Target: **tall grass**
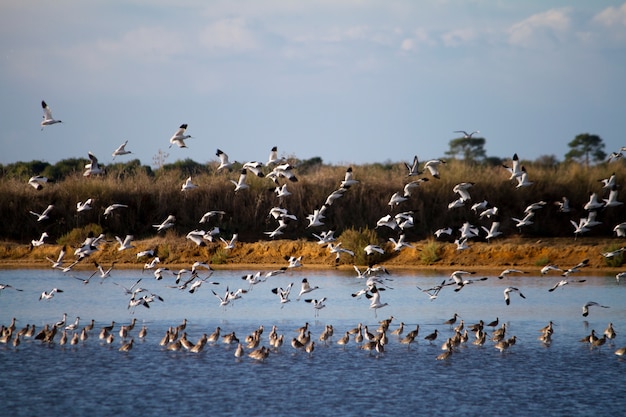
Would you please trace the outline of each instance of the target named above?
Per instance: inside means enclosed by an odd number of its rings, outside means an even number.
[[[72,243],[97,226],[108,236],[132,234],[138,239],[156,235],[154,224],[159,224],[171,213],[177,218],[172,236],[183,237],[191,230],[219,226],[225,236],[238,232],[243,242],[268,239],[263,232],[273,230],[278,223],[267,215],[272,207],[281,206],[297,217],[298,221],[290,223],[281,237],[287,239],[310,238],[312,233],[324,230],[307,228],[307,215],[320,208],[330,193],[338,188],[347,167],[313,164],[296,171],[300,181],[287,184],[292,195],[281,202],[270,189],[275,186],[270,180],[249,175],[250,188],[236,193],[230,179],[237,179],[239,172],[216,172],[212,166],[192,178],[199,188],[183,193],[180,188],[188,173],[178,169],[158,170],[153,175],[139,169],[96,178],[85,178],[78,172],[45,186],[40,192],[27,185],[28,174],[0,177],[0,239],[27,243],[45,230],[50,236],[49,242]],[[375,228],[376,221],[385,215],[409,210],[414,212],[415,226],[407,231],[407,239],[415,241],[431,237],[435,230],[447,226],[457,228],[466,221],[478,226],[489,226],[492,219],[481,219],[469,209],[472,203],[486,200],[500,209],[498,219],[505,235],[544,236],[573,236],[573,226],[569,223],[587,215],[582,207],[588,201],[590,191],[607,197],[599,180],[615,173],[619,182],[626,180],[626,167],[620,162],[586,168],[578,164],[561,164],[554,167],[526,165],[533,186],[517,189],[505,169],[499,166],[475,166],[456,160],[451,160],[441,167],[441,180],[425,175],[430,180],[422,184],[406,202],[397,207],[391,207],[387,204],[391,195],[415,178],[407,178],[403,163],[373,164],[353,167],[354,178],[361,182],[350,188],[326,210],[325,228],[337,228],[336,235],[360,245],[359,235],[364,234],[368,243],[383,243],[398,233],[386,228]],[[597,218],[603,222],[589,233],[593,236],[612,236],[613,225],[626,220],[625,206],[602,209]],[[463,208],[448,210],[447,204],[457,198],[452,189],[458,182],[473,182],[471,203]],[[536,214],[532,226],[521,231],[515,229],[512,217],[522,218],[526,205],[541,200],[547,201],[546,206]],[[207,210],[224,210],[226,215],[207,224],[198,224],[199,219]],[[40,212],[49,204],[55,205],[49,219],[39,224],[29,210]],[[76,202],[94,198],[94,209],[85,213],[76,213]],[[564,196],[568,196],[572,209],[571,213],[559,213],[555,203]],[[128,208],[118,209],[108,219],[103,216],[104,208],[113,203],[127,204]]]

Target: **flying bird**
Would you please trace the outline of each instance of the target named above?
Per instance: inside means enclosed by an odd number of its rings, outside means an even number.
[[[47,207],[42,213],[38,213],[31,211],[29,211],[29,213],[37,217],[37,222],[40,222],[49,218],[48,215],[50,212],[54,207],[55,206],[51,204],[47,206]]]
[[[41,104],[43,111],[43,119],[41,122],[41,127],[42,125],[41,131],[45,126],[54,125],[52,124],[62,123],[62,121],[60,120],[54,119],[50,108],[45,101],[42,100]]]
[[[188,126],[187,124],[181,124],[179,128],[170,139],[169,141],[170,143],[169,147],[171,148],[173,144],[175,144],[180,148],[186,148],[185,139],[192,138],[190,135],[186,135],[185,133]]]
[[[510,305],[510,293],[513,292],[517,292],[520,296],[520,297],[525,299],[526,298],[521,292],[518,288],[514,287],[506,287],[504,291],[504,297],[506,305]]]
[[[125,149],[126,144],[127,146],[128,140],[127,140],[122,144],[112,153],[113,159],[114,160],[116,156],[120,156],[125,155],[132,153],[132,152]]]
[[[587,317],[589,313],[589,307],[595,306],[603,308],[609,308],[609,306],[605,306],[598,303],[597,302],[589,301],[582,307],[582,315],[583,317]]]

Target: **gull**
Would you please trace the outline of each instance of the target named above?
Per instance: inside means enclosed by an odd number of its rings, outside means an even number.
[[[407,201],[409,196],[408,196],[401,192],[395,192],[390,199],[388,203],[389,206],[393,207],[398,205],[403,202]]]
[[[499,229],[500,225],[500,222],[493,221],[489,229],[488,230],[485,226],[481,226],[482,228],[487,234],[485,238],[488,242],[492,239],[502,235],[502,233]]]
[[[397,230],[399,227],[398,223],[394,215],[394,217],[393,217],[389,214],[382,217],[378,220],[376,224],[376,228],[381,227],[388,227],[393,230]]]
[[[219,171],[223,169],[227,169],[230,171],[232,167],[233,163],[232,164],[229,160],[229,156],[225,153],[219,149],[217,149],[216,154],[216,155],[220,160],[220,164],[217,169],[216,171]]]
[[[460,199],[464,202],[471,200],[471,196],[469,193],[469,188],[476,184],[472,182],[463,182],[457,184],[453,187],[453,191],[459,195]]]
[[[315,310],[315,317],[319,317],[319,311],[326,306],[324,303],[326,299],[328,298],[324,297],[318,300],[316,299],[305,299],[304,301],[308,303],[313,304],[313,306]]]
[[[85,211],[90,210],[92,209],[92,205],[94,201],[94,200],[90,198],[83,202],[78,201],[76,205],[77,211],[77,212],[81,212]]]
[[[471,272],[458,270],[452,273],[450,278],[454,281],[449,284],[453,285],[456,284],[457,288],[453,291],[457,292],[461,290],[465,286],[473,283],[479,281],[483,281],[488,279],[487,277],[483,277],[476,279],[463,279],[462,277],[469,274],[476,274],[473,270]]]
[[[376,252],[380,254],[384,254],[385,253],[384,249],[377,245],[371,244],[368,245],[364,247],[364,249],[365,252],[368,256],[374,254],[374,252]]]
[[[502,279],[506,277],[511,274],[524,274],[529,273],[524,271],[516,269],[506,269],[502,271],[498,277],[500,279]]]
[[[318,238],[318,245],[325,246],[335,241],[336,239],[334,236],[335,229],[329,229],[331,230],[321,232],[319,235],[314,233],[311,234],[314,236],[317,240]]]
[[[192,283],[189,290],[189,293],[193,294],[194,293],[198,290],[200,286],[210,278],[212,274],[212,272],[210,272],[206,277],[197,279],[194,281]],[[216,285],[218,284],[216,283],[212,283]]]
[[[609,308],[609,306],[605,306],[598,303],[597,302],[589,301],[582,307],[582,315],[583,317],[587,317],[589,313],[589,307],[595,306],[603,308]]]
[[[626,147],[621,147],[619,151],[613,152],[608,156],[607,162],[609,163],[617,161],[622,159],[624,155],[623,156],[623,151],[626,151]]]
[[[342,242],[340,242],[335,245],[332,242],[328,244],[328,248],[329,248],[331,254],[336,254],[335,262],[338,263],[340,259],[340,254],[345,253],[349,255],[354,257],[354,252],[348,249],[342,248],[340,247],[341,243]]]
[[[198,186],[192,183],[192,178],[190,175],[182,185],[181,190],[182,191],[186,191],[194,189],[198,187]]]
[[[271,289],[271,292],[278,295],[280,298],[280,303],[283,304],[290,302],[289,296],[293,283],[291,283],[284,289],[280,287]]]
[[[404,212],[398,213],[393,217],[398,225],[398,227],[404,231],[404,229],[413,227],[414,225],[414,218],[413,216],[414,212],[412,211],[408,211]]]
[[[64,260],[63,260],[66,253],[66,251],[65,247],[63,247],[60,252],[56,260],[52,259],[47,256],[46,255],[46,259],[52,263],[51,267],[55,269],[59,269],[62,267]]]
[[[335,202],[334,201],[342,197],[347,190],[347,188],[338,188],[329,194],[326,199],[324,204],[327,205],[331,205]]]
[[[202,230],[194,230],[189,232],[186,236],[186,238],[190,240],[198,246],[206,246],[206,244],[204,241],[204,236],[206,235],[206,231]]]
[[[49,218],[49,216],[48,216],[50,212],[54,207],[55,206],[51,204],[47,206],[47,207],[42,213],[38,213],[31,211],[29,211],[29,213],[37,217],[37,222],[40,222]]]
[[[53,118],[52,113],[50,108],[45,101],[42,100],[41,104],[43,111],[43,119],[41,122],[41,127],[42,125],[41,131],[46,126],[52,125],[58,123],[62,123],[62,121]]]
[[[463,239],[467,239],[477,237],[479,232],[478,228],[474,226],[468,222],[465,222],[461,227],[459,230],[461,233],[460,238]]]
[[[624,203],[617,200],[618,192],[618,188],[614,185],[610,190],[609,195],[607,199],[603,199],[604,205],[604,207],[613,207],[622,205]]]
[[[622,222],[614,226],[613,230],[615,233],[617,237],[626,237],[626,222]]]
[[[490,218],[493,216],[496,216],[498,213],[499,208],[495,206],[488,209],[483,210],[479,215],[479,218],[482,219],[483,217]]]
[[[302,256],[295,257],[293,256],[284,256],[284,258],[288,263],[288,268],[297,268],[302,267]]]
[[[378,309],[384,307],[388,305],[388,303],[381,303],[380,298],[380,293],[376,286],[372,286],[369,293],[364,294],[369,300],[370,298],[370,304],[369,308],[374,309],[375,313],[375,317],[377,316],[376,313]]]
[[[211,217],[218,216],[222,216],[226,214],[226,212],[221,210],[212,210],[203,214],[203,215],[199,221],[199,223],[204,223],[208,221]]]
[[[515,228],[516,227],[519,229],[533,224],[532,218],[534,217],[534,212],[532,211],[528,213],[527,213],[523,219],[519,219],[514,217],[510,218],[516,222]]]
[[[251,161],[244,164],[243,163],[243,168],[247,169],[258,177],[264,177],[265,175],[262,171],[263,163],[256,161]]]
[[[535,211],[541,209],[547,204],[546,202],[542,200],[543,201],[536,202],[529,205],[525,208],[524,213],[527,214],[532,211]]]
[[[413,161],[412,165],[409,165],[409,164],[405,162],[404,164],[408,171],[408,176],[414,176],[421,175],[423,171],[419,171],[419,160],[417,155],[415,155]]]
[[[440,239],[441,235],[446,234],[450,236],[452,234],[453,230],[451,227],[447,227],[445,228],[441,228],[435,231],[434,234],[438,239],[439,237]]]
[[[392,237],[388,240],[394,244],[394,251],[397,252],[405,248],[414,248],[414,246],[406,242],[406,236],[403,232],[399,237],[397,242],[393,237]]]
[[[425,177],[414,181],[412,181],[406,184],[405,185],[403,189],[405,197],[406,196],[412,196],[411,192],[415,189],[419,187],[423,182],[425,182],[429,181],[429,179]]]
[[[158,230],[156,231],[158,232],[171,228],[174,224],[176,220],[175,216],[171,215],[169,215],[161,224],[155,225],[151,225]]]
[[[301,282],[301,289],[297,297],[297,301],[298,300],[302,297],[301,296],[307,293],[309,293],[317,289],[319,289],[319,286],[311,286],[307,278],[303,278]]]
[[[582,268],[588,266],[589,260],[590,259],[584,259],[576,265],[563,272],[562,276],[567,276],[573,273],[577,272]]]
[[[54,297],[55,293],[60,293],[64,291],[62,290],[57,288],[53,288],[52,290],[48,292],[44,291],[41,294],[39,298],[39,300],[40,300],[44,299],[49,300]]]
[[[518,288],[514,287],[506,287],[504,291],[504,297],[506,305],[510,305],[510,293],[513,292],[517,292],[520,296],[522,298],[526,298],[520,291]]]
[[[462,198],[459,198],[455,200],[448,204],[448,209],[451,210],[457,208],[459,208],[464,206],[466,202],[467,201]]]
[[[617,185],[615,173],[614,171],[611,176],[609,178],[603,179],[598,180],[598,182],[602,182],[603,184],[603,189],[610,189],[614,188]]]
[[[11,289],[21,292],[24,290],[16,288],[9,284],[0,284],[0,292],[5,289]]]
[[[117,249],[118,251],[122,251],[127,249],[134,248],[134,247],[131,243],[135,236],[131,235],[126,235],[125,239],[123,241],[119,236],[115,236],[116,241],[120,244],[119,245]]]
[[[220,237],[220,239],[225,245],[225,247],[224,248],[228,250],[236,248],[235,247],[235,245],[238,239],[238,233],[234,233],[231,238],[230,241],[225,240],[224,238]]]
[[[439,159],[434,159],[427,161],[424,165],[424,169],[427,169],[434,178],[440,179],[439,166],[446,163],[445,160]]]
[[[474,134],[481,133],[477,130],[469,133],[467,131],[461,130],[457,130],[459,131],[454,131],[454,133],[462,133],[464,138],[467,139],[471,139]]]
[[[603,207],[604,203],[599,201],[598,196],[596,193],[592,192],[588,195],[590,196],[589,200],[583,207],[584,209],[588,211],[598,209],[602,207]]]
[[[139,252],[138,251],[136,255],[137,259],[139,259],[145,257],[153,257],[156,255],[157,249],[148,249]]]
[[[617,256],[625,251],[626,251],[626,247],[622,247],[620,248],[612,251],[604,252],[601,255],[605,257],[606,258],[612,258],[616,256]]]
[[[562,279],[547,291],[551,292],[560,287],[564,287],[564,286],[569,284],[570,283],[583,282],[587,281],[584,279],[578,280],[566,279]]]
[[[577,224],[574,220],[570,220],[570,222],[573,226],[574,228],[574,232],[575,236],[586,233],[590,231],[590,228],[588,227],[587,220],[586,218],[581,218]]]
[[[615,279],[616,277],[617,284],[619,285],[621,279],[626,278],[626,272],[621,272],[617,274],[616,273]]]
[[[467,243],[468,239],[466,238],[460,238],[453,241],[455,242],[453,243],[457,245],[456,249],[457,251],[462,250],[468,249],[469,247],[469,245]]]
[[[97,270],[91,274],[90,278],[94,276],[99,273],[102,280],[101,283],[107,278],[110,277],[111,272],[113,269],[116,262],[117,261],[113,261],[108,269],[105,270],[98,262],[94,261],[94,265],[96,266]]]
[[[438,297],[438,295],[443,288],[446,284],[446,280],[443,280],[439,285],[432,287],[428,289],[423,289],[418,286],[416,286],[420,291],[428,295],[431,301],[432,301]]]
[[[169,271],[169,268],[165,267],[160,267],[154,270],[153,274],[154,275],[156,280],[159,280],[163,279],[163,274],[165,271]]]
[[[297,221],[297,217],[295,215],[288,213],[288,210],[280,207],[274,207],[269,211],[269,216],[273,217],[275,219],[283,219],[288,220],[286,219]]]
[[[340,182],[340,187],[343,188],[348,188],[359,183],[359,181],[354,179],[353,176],[353,171],[352,167],[348,167],[345,173],[344,180]]]
[[[281,178],[286,178],[292,182],[296,182],[299,180],[293,172],[293,166],[287,163],[285,163],[276,166],[267,176],[268,178],[272,179],[275,184],[279,186],[278,179]]]
[[[88,152],[88,156],[91,162],[85,165],[85,170],[82,176],[89,177],[95,175],[104,174],[105,172],[104,168],[99,164],[96,156],[92,152]]]
[[[125,155],[132,153],[131,151],[127,151],[125,148],[128,142],[129,141],[127,140],[122,144],[112,153],[113,159],[114,160],[116,156],[120,156]]]
[[[238,181],[231,180],[229,181],[235,185],[235,190],[234,188],[235,193],[241,190],[243,190],[249,188],[249,186],[246,182],[247,174],[247,169],[243,168],[240,173],[240,175]]]
[[[558,206],[559,213],[560,212],[565,213],[569,213],[571,210],[569,203],[569,199],[567,197],[563,196],[561,200],[562,201],[557,201],[553,203]]]
[[[552,264],[549,264],[545,266],[540,270],[541,275],[544,275],[551,271],[564,271],[557,266]]]
[[[187,124],[181,124],[179,128],[169,140],[170,144],[169,147],[171,148],[173,144],[175,144],[180,148],[185,148],[187,147],[184,141],[186,139],[191,138],[191,136],[185,134],[186,130],[188,126]]]
[[[122,288],[123,289],[125,294],[128,295],[132,295],[136,294],[135,289],[140,282],[141,282],[142,278],[140,278],[129,288],[127,288],[124,286],[118,283],[114,282],[112,283]]]
[[[517,177],[518,185],[517,183],[516,188],[520,188],[529,186],[533,184],[533,182],[528,180],[528,175],[526,170],[524,166],[522,166],[521,170],[521,174]]]
[[[279,158],[278,155],[278,150],[277,146],[275,146],[271,148],[270,153],[268,159],[267,165],[277,164],[283,162],[284,162],[284,158]]]
[[[283,198],[288,196],[292,194],[292,193],[288,191],[287,187],[287,183],[286,183],[281,186],[278,186],[274,188],[269,189],[276,193],[277,197],[282,200]]]
[[[522,171],[517,153],[515,153],[512,158],[512,165],[513,166],[509,167],[506,165],[502,165],[506,170],[510,172],[510,180],[516,179],[522,175]]]
[[[307,220],[309,220],[309,224],[308,224],[307,228],[321,226],[325,224],[321,221],[325,218],[324,214],[328,206],[326,205],[321,205],[323,206],[319,209],[315,209],[313,213],[308,215],[307,216]]]
[[[475,212],[476,213],[478,213],[479,209],[481,211],[486,209],[489,205],[488,201],[486,200],[484,200],[481,202],[476,203],[471,206],[471,210]]]
[[[32,247],[37,247],[42,246],[45,242],[44,243],[45,238],[49,237],[50,236],[46,233],[48,232],[43,232],[38,240],[31,240],[31,243]]]
[[[105,208],[104,212],[104,216],[105,218],[109,216],[113,211],[122,208],[128,208],[128,205],[116,203],[114,203]]]
[[[39,175],[35,175],[37,176],[32,176],[27,183],[37,190],[41,190],[42,189],[44,184],[46,184],[49,180],[47,177]]]

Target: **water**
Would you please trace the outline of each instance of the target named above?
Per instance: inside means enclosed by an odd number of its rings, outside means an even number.
[[[12,317],[18,318],[17,329],[34,322],[39,330],[45,323],[55,323],[66,313],[68,324],[80,315],[82,327],[94,318],[97,325],[87,341],[76,346],[45,345],[26,338],[17,349],[10,345],[0,345],[0,387],[4,414],[14,416],[51,415],[79,416],[142,415],[306,415],[317,414],[372,415],[494,415],[620,415],[626,405],[626,363],[612,352],[626,344],[626,285],[617,285],[614,276],[575,276],[586,281],[547,292],[559,277],[515,276],[500,280],[492,276],[486,281],[470,285],[457,292],[447,286],[434,302],[416,289],[439,284],[451,271],[430,274],[394,273],[387,285],[394,288],[381,292],[381,301],[390,304],[374,313],[367,299],[350,297],[365,284],[350,272],[296,270],[259,284],[225,310],[211,291],[222,295],[226,289],[248,288],[241,276],[255,271],[216,271],[211,279],[220,285],[205,282],[194,295],[175,288],[173,276],[156,282],[149,272],[117,270],[101,284],[96,277],[87,285],[58,271],[42,270],[0,270],[0,283],[12,285],[23,292],[6,289],[0,293],[0,323],[9,324]],[[265,329],[261,344],[267,345],[267,336],[273,324],[285,337],[285,346],[262,362],[234,357],[235,347],[220,343],[209,345],[199,354],[166,351],[158,344],[168,327],[180,324],[186,318],[188,322],[186,333],[193,342],[220,325],[223,334],[233,331],[242,339],[263,324]],[[517,335],[517,343],[502,354],[488,340],[482,348],[468,343],[445,361],[435,360],[445,339],[453,334],[451,327],[441,324],[456,312],[468,324],[496,319],[509,325],[507,335]],[[335,344],[345,331],[363,322],[373,333],[379,320],[394,316],[390,331],[403,320],[406,332],[420,325],[420,334],[409,350],[392,335],[383,355],[357,349],[353,341],[345,348]],[[128,298],[120,285],[129,287],[141,277],[141,286],[164,297],[165,302],[154,301],[149,308],[127,309]],[[288,342],[307,321],[317,346],[311,356],[294,350]],[[326,306],[315,318],[312,305],[296,299],[303,276],[321,288],[307,295],[313,298],[327,297]],[[593,350],[578,340],[595,329],[600,335],[610,321],[618,333],[616,340]],[[139,321],[132,333],[136,343],[130,353],[119,352],[119,324],[128,324],[134,316]],[[548,348],[538,341],[539,330],[551,320],[555,322],[553,342]],[[293,281],[292,302],[282,305],[270,289],[284,286]],[[116,321],[114,345],[110,346],[98,340],[98,330]],[[317,340],[326,324],[333,324],[336,333],[328,347]],[[526,300],[513,293],[509,307],[504,304],[503,291],[508,285],[520,288]],[[590,315],[583,319],[581,307],[588,301],[596,301],[611,308],[591,308]],[[56,286],[64,291],[49,300],[38,301],[39,294]],[[441,333],[433,345],[422,338],[436,329]],[[148,337],[142,342],[136,336],[142,324],[148,325]]]

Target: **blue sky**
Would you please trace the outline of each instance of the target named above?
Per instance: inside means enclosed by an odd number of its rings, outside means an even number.
[[[343,164],[410,161],[415,154],[422,160],[444,156],[457,130],[480,130],[488,156],[508,158],[516,151],[523,160],[554,154],[560,161],[569,149],[567,143],[580,133],[593,133],[603,138],[607,153],[626,145],[626,3],[618,1],[557,1],[409,0],[387,1],[347,0],[294,1],[128,0],[47,2],[25,0],[0,3],[0,149],[0,163],[41,160],[53,163],[65,158],[84,157],[92,150],[104,164],[111,162],[111,152],[126,139],[133,154],[115,159],[122,162],[136,157],[149,166],[159,149],[170,153],[167,162],[188,158],[203,163],[216,160],[217,147],[238,161],[266,160],[272,146],[278,146],[281,155],[306,159],[318,156],[326,163]],[[188,149],[168,148],[170,137],[181,123],[189,123]],[[42,98],[64,123],[40,129]]]

